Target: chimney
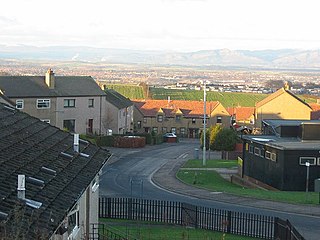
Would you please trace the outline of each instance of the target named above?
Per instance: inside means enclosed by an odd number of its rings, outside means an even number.
[[[284,84],[284,89],[286,90],[290,90],[290,86],[288,82],[286,81]]]
[[[49,88],[50,89],[54,89],[55,87],[55,77],[53,72],[52,69],[48,69],[48,71],[46,73],[45,78],[45,82]]]
[[[75,147],[73,147],[74,151],[75,152],[79,153],[79,134],[74,134],[74,142],[73,146]]]
[[[18,180],[17,195],[18,199],[24,200],[25,198],[25,175],[18,175]]]

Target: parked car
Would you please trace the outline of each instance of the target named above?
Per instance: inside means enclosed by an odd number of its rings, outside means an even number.
[[[176,138],[177,136],[173,133],[167,133],[163,135],[163,137],[168,138]]]

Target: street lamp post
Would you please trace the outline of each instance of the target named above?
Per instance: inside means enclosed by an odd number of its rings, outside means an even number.
[[[203,131],[203,158],[202,165],[205,166],[206,166],[206,83],[204,79],[204,116],[203,127],[204,125],[203,129],[204,133]]]
[[[306,174],[306,203],[308,200],[308,192],[309,178],[309,171],[310,163],[308,162],[305,163],[307,171]]]

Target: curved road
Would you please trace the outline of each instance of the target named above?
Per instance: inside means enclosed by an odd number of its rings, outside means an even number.
[[[141,149],[127,149],[109,148],[113,155],[108,163],[103,170],[102,176],[100,178],[100,195],[111,197],[128,197],[174,201],[184,202],[196,205],[229,210],[234,211],[251,213],[279,217],[283,219],[288,219],[306,239],[315,240],[320,238],[320,217],[314,216],[310,216],[301,214],[289,213],[261,208],[246,206],[235,203],[228,203],[215,201],[213,194],[212,200],[200,199],[195,197],[173,193],[159,187],[154,184],[151,179],[153,174],[163,165],[171,161],[174,165],[178,161],[184,161],[193,158],[194,149],[199,147],[199,141],[191,139],[178,143],[166,143],[155,146],[147,146]]]

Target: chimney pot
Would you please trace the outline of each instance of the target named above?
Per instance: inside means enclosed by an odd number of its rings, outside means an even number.
[[[75,152],[79,152],[79,134],[74,134],[74,150]]]
[[[48,69],[47,73],[46,71],[45,82],[50,89],[54,89],[55,87],[55,80],[54,71],[53,73],[52,69]]]
[[[18,185],[17,190],[18,194],[17,194],[18,199],[20,199],[24,200],[25,198],[25,175],[18,175]]]

